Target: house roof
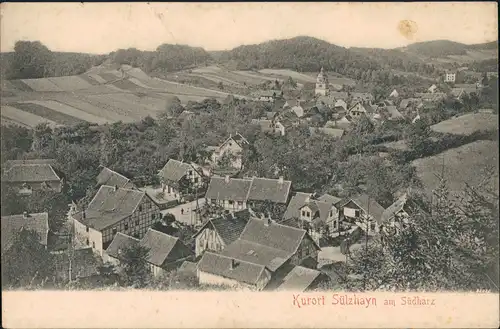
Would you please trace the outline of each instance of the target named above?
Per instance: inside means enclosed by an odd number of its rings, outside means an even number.
[[[330,91],[329,95],[337,99],[342,99],[344,100],[348,98],[348,93],[346,92]]]
[[[231,258],[247,262],[264,266],[274,272],[286,262],[294,253],[274,248],[257,243],[240,239],[239,239],[224,248],[221,254]]]
[[[43,182],[60,181],[61,179],[56,173],[51,165],[47,164],[15,164],[9,169],[5,171],[3,175],[2,180],[8,182]]]
[[[351,200],[359,206],[363,211],[367,213],[371,216],[378,222],[379,222],[385,209],[374,199],[369,197],[367,194],[362,194],[351,198],[350,200]]]
[[[267,220],[255,218],[251,218],[248,222],[240,236],[241,240],[252,242],[276,249],[285,251],[291,253],[295,253],[301,241],[306,234],[306,230],[299,229],[276,223],[271,221],[270,225],[266,225]]]
[[[274,131],[273,124],[272,120],[264,119],[252,119],[251,123],[254,124],[259,125],[261,130],[265,132],[270,132]]]
[[[22,214],[6,216],[1,216],[1,248],[2,252],[10,247],[16,234],[23,229],[34,231],[38,234],[42,245],[47,245],[47,238],[49,229],[48,220],[48,215],[47,211],[42,213],[36,213],[30,214],[26,217]]]
[[[325,194],[321,196],[316,200],[329,203],[333,205],[335,205],[341,202],[342,200],[343,199],[327,194]]]
[[[282,283],[278,286],[276,290],[284,290],[291,291],[289,290],[298,291],[305,291],[321,274],[321,272],[316,270],[300,266],[293,266],[291,269],[281,281]]]
[[[209,226],[213,227],[225,244],[228,245],[238,239],[241,233],[245,229],[246,224],[250,217],[250,213],[248,209],[239,211],[213,219],[211,219],[204,224],[193,237],[197,236]]]
[[[265,117],[270,120],[271,119],[272,119],[276,116],[277,112],[273,111],[266,111],[265,113]]]
[[[206,194],[207,199],[229,200],[242,201],[247,201],[248,192],[253,181],[249,179],[242,179],[230,178],[228,182],[226,182],[226,179],[222,177],[212,177],[209,184]]]
[[[476,84],[455,84],[454,86],[455,88],[472,89],[476,90],[477,88]]]
[[[178,270],[179,271],[185,272],[192,273],[196,274],[197,267],[197,263],[189,261],[184,261],[181,265]]]
[[[391,106],[393,105],[386,107],[386,110],[389,114],[391,119],[396,119],[403,118],[403,115],[397,110],[396,106]]]
[[[399,198],[390,206],[386,209],[384,211],[381,216],[379,224],[383,223],[389,220],[394,217],[395,214],[403,209],[405,205],[408,200],[408,194],[404,194]]]
[[[291,181],[287,180],[280,181],[279,179],[260,178],[254,177],[252,180],[251,185],[249,189],[247,199],[251,200],[260,201],[264,201],[268,200],[277,203],[285,203],[287,202],[291,186]]]
[[[178,115],[178,119],[179,119],[183,120],[193,116],[195,115],[195,113],[191,111],[185,110]]]
[[[331,212],[332,207],[337,207],[337,204],[341,202],[342,199],[326,194],[316,199],[310,199],[309,202],[304,202],[303,206],[300,207],[299,210],[306,206],[307,206],[312,210],[313,214],[313,221],[326,222],[329,216],[330,210]],[[300,213],[297,213],[297,219],[300,215]]]
[[[311,194],[307,193],[297,192],[291,199],[288,205],[283,218],[286,220],[292,218],[296,217],[296,218],[300,217],[300,209],[306,202],[308,198],[311,198]]]
[[[101,230],[109,226],[118,222],[126,217],[130,216],[141,202],[147,193],[135,189],[119,188],[103,185],[102,185],[92,200],[88,205],[86,210],[73,215],[75,219],[76,219],[87,225],[96,229]]]
[[[342,129],[331,128],[325,127],[309,127],[309,132],[310,130],[311,135],[313,135],[319,132],[333,137],[340,138],[344,135],[344,130]]]
[[[288,107],[292,108],[296,106],[300,106],[301,104],[300,100],[296,99],[286,99],[286,104],[285,102],[284,107]]]
[[[169,159],[163,168],[159,171],[158,175],[163,179],[167,181],[174,182],[180,182],[181,178],[188,174],[189,170],[197,171],[197,168],[188,163],[186,163],[173,159]]]
[[[124,250],[132,246],[138,245],[139,243],[139,239],[137,239],[131,236],[126,235],[120,232],[118,232],[114,237],[112,241],[108,247],[107,246],[106,253],[110,256],[119,259],[120,257],[120,253]]]
[[[352,95],[353,98],[370,99],[373,99],[373,95],[370,93],[353,92]]]
[[[317,103],[322,103],[330,107],[333,107],[336,101],[334,97],[330,95],[326,96],[325,96],[322,95],[317,98]]]
[[[206,198],[210,199],[229,200],[244,201],[249,200],[262,201],[269,200],[278,203],[286,203],[291,185],[291,181],[284,181],[281,184],[278,179],[259,178],[245,179],[230,178],[227,183],[225,178],[219,177],[212,177],[206,193]]]
[[[201,271],[231,279],[245,283],[255,285],[265,271],[265,266],[238,260],[234,261],[236,265],[232,268],[233,259],[226,256],[206,251],[198,263],[197,268]]]
[[[146,233],[139,243],[142,246],[150,250],[146,258],[148,262],[159,267],[163,266],[165,263],[175,261],[186,256],[188,248],[176,237],[171,236],[162,232],[157,231],[150,228]]]
[[[20,165],[39,164],[47,164],[53,166],[57,163],[55,159],[28,159],[26,160],[7,160],[3,163],[3,167],[6,169],[10,169],[12,167],[16,165]]]
[[[132,187],[133,185],[128,178],[106,167],[103,167],[103,168],[97,177],[97,184],[99,185],[103,185],[123,187]]]

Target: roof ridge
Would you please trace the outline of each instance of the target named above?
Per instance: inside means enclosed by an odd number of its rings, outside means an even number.
[[[126,181],[130,181],[130,179],[122,174],[116,171],[105,166],[102,166],[106,169],[126,179],[128,180]]]
[[[250,261],[244,260],[234,257],[228,256],[218,253],[217,253],[210,251],[206,250],[208,251],[205,251],[205,255],[206,253],[222,257],[228,259],[234,259],[240,262],[241,262],[257,266],[265,268],[267,267],[264,265],[258,264]]]
[[[245,241],[243,242],[254,244],[263,247],[271,249],[282,252],[286,252],[289,253],[288,251],[269,246],[263,244],[248,240],[242,238],[238,238],[236,241],[240,240],[241,241]],[[292,252],[292,254],[290,256],[294,254]],[[287,225],[282,225],[285,226]]]

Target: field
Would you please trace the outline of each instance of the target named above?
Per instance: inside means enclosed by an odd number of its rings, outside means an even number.
[[[443,172],[449,188],[451,192],[455,192],[462,191],[466,183],[476,186],[484,177],[492,178],[488,185],[488,189],[498,192],[498,144],[493,141],[477,141],[459,147],[447,150],[434,156],[415,160],[411,163],[416,169],[418,176],[423,184],[424,189],[429,198],[432,194],[432,191],[438,186],[439,182],[437,175]]]
[[[64,91],[72,91],[89,88],[93,85],[78,76],[65,76],[63,77],[58,77],[48,78],[48,80],[54,84],[59,88]]]
[[[469,113],[456,118],[454,118],[440,122],[430,127],[435,132],[467,136],[479,131],[493,131],[498,130],[498,116],[494,114],[482,113]]]
[[[29,127],[33,127],[40,123],[47,122],[50,126],[55,127],[59,125],[55,122],[50,120],[32,113],[21,110],[20,109],[5,105],[1,107],[1,115],[2,119],[6,122],[13,123],[24,126]]]
[[[456,62],[461,64],[470,63],[476,61],[481,61],[490,59],[494,59],[498,58],[498,53],[496,49],[484,49],[480,50],[467,50],[465,55],[450,55],[446,57],[442,57],[433,59],[427,59],[427,61],[434,64],[445,63],[452,63]]]

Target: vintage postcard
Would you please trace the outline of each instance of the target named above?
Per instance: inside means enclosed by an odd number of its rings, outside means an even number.
[[[0,28],[2,326],[8,328],[290,328],[499,327],[498,15],[496,2],[419,3],[257,3],[82,3],[1,3]]]

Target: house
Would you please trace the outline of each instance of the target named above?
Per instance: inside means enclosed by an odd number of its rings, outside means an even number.
[[[283,136],[285,135],[285,127],[280,122],[276,120],[262,119],[252,119],[252,124],[258,125],[262,132],[274,135],[278,135]]]
[[[323,67],[322,67],[318,75],[316,80],[315,91],[315,95],[322,95],[324,96],[329,94],[329,83],[327,74],[324,72]]]
[[[182,122],[183,121],[192,120],[194,118],[195,114],[194,112],[187,110],[185,110],[179,114],[177,118],[178,120]]]
[[[283,92],[280,90],[268,90],[266,91],[261,91],[259,94],[258,98],[260,101],[267,102],[273,102],[276,101],[274,100],[283,96]]]
[[[390,94],[389,97],[392,98],[398,98],[399,96],[399,94],[395,88]]]
[[[233,178],[227,177],[212,177],[209,184],[205,197],[208,204],[216,204],[227,210],[234,211],[241,210],[253,205],[258,202],[264,202],[266,201],[279,204],[287,204],[291,186],[291,181],[284,180],[283,177],[276,179],[260,178],[256,177],[250,178]]]
[[[1,252],[3,253],[11,247],[17,233],[23,230],[34,231],[38,236],[39,241],[43,246],[47,247],[48,234],[49,230],[48,217],[48,212],[38,213],[29,213],[25,212],[22,214],[3,216],[1,218]]]
[[[413,105],[420,100],[416,98],[406,98],[408,99],[404,99],[400,102],[399,109],[402,110],[406,110],[409,106]]]
[[[263,114],[265,114],[265,118],[268,120],[274,120],[276,118],[277,114],[277,112],[275,111],[267,111]]]
[[[360,116],[364,116],[371,117],[375,112],[375,111],[372,106],[368,104],[364,104],[361,102],[357,102],[349,109],[348,113],[351,118],[356,119],[362,117]]]
[[[305,112],[305,111],[300,100],[296,99],[289,99],[291,100],[287,100],[283,107],[285,109],[289,111],[294,113],[296,116],[300,118],[304,116]]]
[[[476,93],[476,95],[478,94],[479,90],[476,86],[477,85],[471,84],[473,85],[465,85],[465,87],[456,87],[452,88],[451,92],[450,92],[453,97],[459,100],[463,98],[466,94],[470,96],[472,93]]]
[[[187,163],[170,158],[163,168],[159,171],[158,176],[160,180],[163,192],[174,197],[176,199],[180,201],[183,193],[198,189],[203,189],[204,185],[203,179],[204,175],[198,168],[192,164]]]
[[[344,130],[342,129],[333,128],[325,127],[309,127],[309,131],[312,137],[313,136],[319,134],[323,134],[336,138],[341,139],[344,134]]]
[[[434,84],[430,86],[427,90],[427,92],[432,93],[436,93],[434,92],[438,91],[438,87]]]
[[[160,209],[145,192],[134,189],[129,189],[103,185],[99,189],[95,196],[84,210],[70,215],[74,222],[75,236],[83,245],[92,246],[93,250],[101,256],[113,239],[115,235],[119,232],[139,238],[143,236],[151,226],[162,219]]]
[[[444,78],[444,82],[454,83],[456,80],[456,73],[452,72],[446,72]]]
[[[282,224],[301,228],[305,228],[318,245],[321,237],[326,236],[331,236],[335,233],[341,231],[340,214],[342,199],[326,194],[317,198],[313,194],[297,192],[291,199],[283,218]]]
[[[316,267],[319,247],[312,239],[305,230],[275,223],[269,218],[250,218],[239,238],[224,249],[221,253],[205,252],[198,263],[197,274],[200,284],[223,285],[241,289],[262,290],[270,283],[273,277],[281,277],[280,273],[285,270],[289,272],[289,266]]]
[[[332,91],[329,93],[329,97],[330,96],[337,100],[343,100],[345,102],[348,98],[349,96],[347,92]]]
[[[321,95],[317,97],[316,104],[317,106],[322,105],[323,105],[331,109],[333,109],[335,106],[335,102],[336,102],[335,98],[330,95]]]
[[[179,267],[186,260],[191,260],[194,254],[179,238],[154,230],[150,228],[141,240],[140,239],[139,245],[149,250],[146,259],[149,265],[151,273],[155,276],[159,276],[165,272]]]
[[[115,265],[119,265],[121,260],[123,260],[121,254],[122,256],[123,251],[129,248],[137,246],[139,244],[140,240],[134,237],[125,234],[120,232],[118,232],[114,237],[112,241],[106,249],[103,255],[103,261]]]
[[[398,111],[396,106],[386,106],[385,111],[387,112],[388,116],[388,120],[391,121],[402,119],[405,117]]]
[[[400,197],[390,206],[383,212],[378,223],[379,230],[389,230],[394,229],[398,230],[403,228],[408,222],[409,216],[417,209],[421,209],[415,201],[411,199],[408,193],[405,193]]]
[[[36,160],[29,160],[7,161],[5,165],[5,169],[2,174],[2,183],[3,183],[12,188],[20,195],[31,195],[34,190],[50,190],[56,192],[61,192],[63,187],[64,181],[60,174],[57,173],[53,166],[54,160],[48,159],[40,159]]]
[[[212,162],[215,166],[235,168],[236,169],[241,170],[243,165],[242,162],[242,153],[245,148],[250,144],[241,134],[237,133],[235,135],[231,135],[218,147],[214,151],[211,158]]]
[[[334,106],[334,109],[337,109],[337,111],[341,110],[343,111],[347,111],[347,104],[344,99],[336,99]]]
[[[346,200],[341,206],[343,210],[341,212],[341,220],[353,223],[357,225],[369,234],[372,234],[378,231],[378,223],[380,222],[384,209],[377,201],[366,194],[362,194]]]
[[[128,248],[138,246],[145,248],[148,252],[145,258],[149,266],[150,272],[155,276],[159,276],[165,272],[179,267],[186,260],[190,260],[194,253],[181,241],[177,238],[150,228],[141,240],[135,238],[122,233],[117,233],[113,240],[106,250],[105,255],[106,261],[111,263],[117,265],[122,261],[122,252]]]
[[[198,231],[193,237],[195,240],[195,254],[197,258],[207,250],[217,252],[219,252],[239,238],[241,233],[245,227],[250,217],[250,211],[246,209],[212,219],[208,220]]]
[[[351,104],[355,104],[354,105],[359,102],[363,104],[366,103],[372,103],[374,100],[374,96],[370,93],[353,92],[351,96]]]
[[[433,93],[416,93],[415,96],[423,101],[433,102],[437,102],[441,100],[442,99],[446,98],[446,94],[442,92],[435,92]]]
[[[498,72],[486,72],[487,78],[489,79],[494,78],[498,78]]]
[[[272,277],[271,281],[265,288],[266,291],[287,291],[302,292],[314,290],[318,287],[320,283],[330,280],[330,279],[327,275],[318,270],[296,265],[288,264],[283,266],[278,273]]]
[[[132,189],[137,187],[131,182],[131,180],[121,174],[106,167],[102,166],[103,168],[97,177],[97,186],[105,185],[110,186],[115,186],[123,188],[128,188]]]
[[[190,261],[184,261],[179,268],[178,271],[184,273],[196,276],[197,268],[197,263]]]

